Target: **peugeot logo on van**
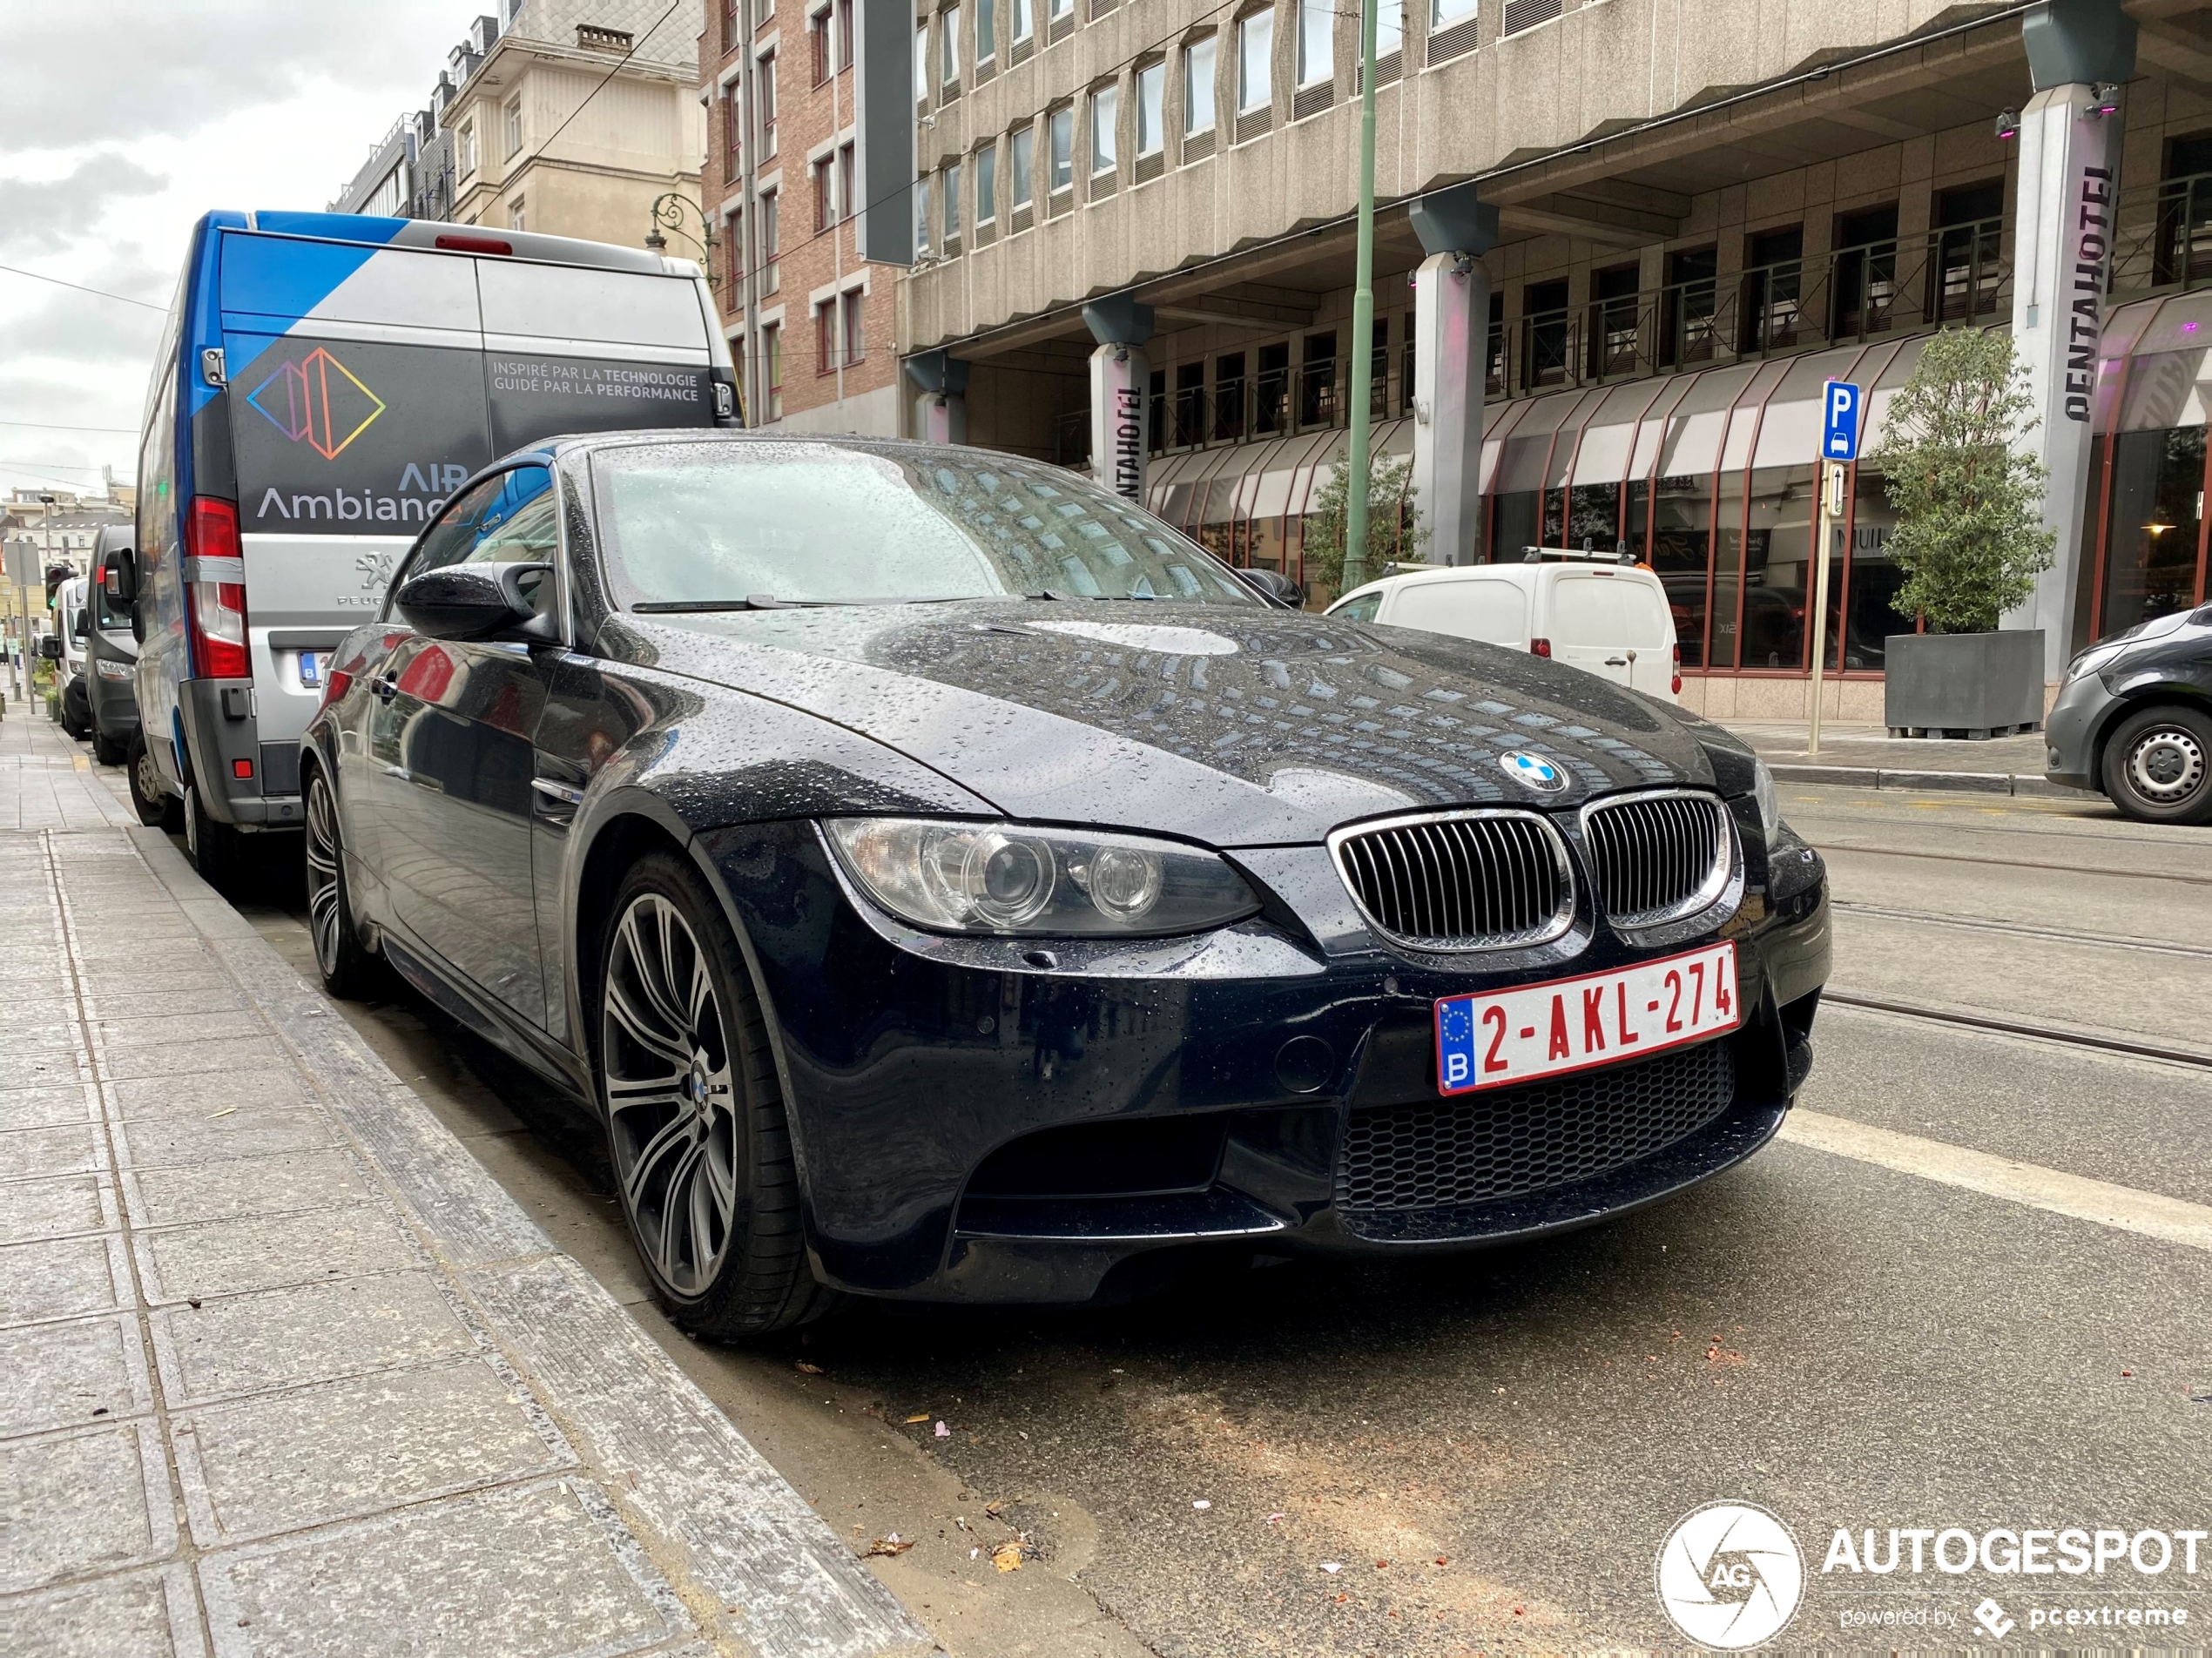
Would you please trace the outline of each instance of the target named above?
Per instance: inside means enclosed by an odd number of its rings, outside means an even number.
[[[1567,775],[1559,766],[1541,757],[1522,751],[1510,751],[1500,756],[1499,764],[1508,775],[1537,792],[1548,793],[1560,792],[1567,786]]]

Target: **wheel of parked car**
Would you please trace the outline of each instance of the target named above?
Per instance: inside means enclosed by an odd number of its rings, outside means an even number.
[[[198,873],[209,885],[227,894],[236,886],[243,867],[241,836],[236,829],[211,818],[203,806],[196,786],[187,786],[184,805],[186,850]]]
[[[318,966],[327,991],[342,1000],[367,1000],[383,987],[382,963],[367,948],[356,927],[344,871],[343,844],[334,792],[319,765],[308,770],[305,805],[305,864],[310,926]]]
[[[125,760],[132,804],[141,823],[173,832],[179,827],[178,801],[165,790],[157,765],[142,735],[132,738]]]
[[[674,854],[655,853],[638,861],[623,884],[611,912],[597,984],[599,1088],[615,1170],[634,1240],[657,1291],[678,1322],[701,1333],[726,1338],[758,1334],[819,1317],[836,1298],[813,1281],[805,1256],[797,1182],[785,1112],[761,1008],[726,919],[698,873]]]
[[[81,742],[92,734],[93,727],[88,693],[82,675],[78,675],[64,688],[60,701],[60,722],[65,733]]]
[[[91,737],[94,757],[97,762],[103,765],[120,766],[125,764],[129,751],[126,744],[98,730],[96,726]]]
[[[2195,824],[2212,821],[2212,718],[2193,708],[2161,704],[2128,717],[2113,732],[2104,747],[2103,769],[2106,794],[2124,814],[2142,821]]]

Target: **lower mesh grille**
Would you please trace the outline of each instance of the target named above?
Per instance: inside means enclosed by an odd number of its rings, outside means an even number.
[[[1521,1196],[1599,1176],[1657,1152],[1711,1122],[1730,1106],[1736,1090],[1732,1042],[1724,1038],[1631,1064],[1604,1068],[1488,1094],[1408,1105],[1352,1109],[1336,1176],[1336,1203],[1345,1210],[1376,1211],[1475,1203]]]

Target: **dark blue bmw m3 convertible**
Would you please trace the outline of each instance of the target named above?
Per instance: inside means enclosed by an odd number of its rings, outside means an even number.
[[[1574,669],[1476,643],[1283,610],[1161,521],[1056,467],[970,448],[718,432],[565,439],[507,457],[457,491],[396,571],[382,618],[347,640],[301,747],[314,941],[332,992],[360,994],[386,967],[603,1115],[629,1222],[658,1293],[695,1331],[738,1337],[806,1320],[844,1293],[988,1303],[1084,1302],[1138,1291],[1195,1249],[1392,1254],[1480,1245],[1584,1224],[1676,1192],[1746,1157],[1775,1133],[1803,1078],[1830,948],[1823,863],[1781,820],[1764,766],[1726,732]]]

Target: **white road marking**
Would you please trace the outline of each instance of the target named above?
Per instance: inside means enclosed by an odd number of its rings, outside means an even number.
[[[2212,1250],[2212,1206],[2172,1198],[1926,1138],[1903,1134],[1798,1107],[1789,1113],[1778,1136],[1783,1140],[2044,1210],[2205,1250]]]

